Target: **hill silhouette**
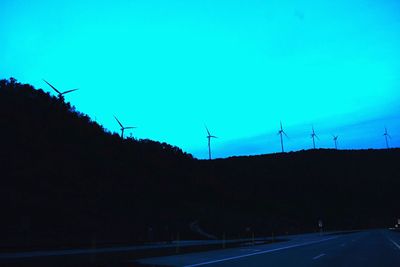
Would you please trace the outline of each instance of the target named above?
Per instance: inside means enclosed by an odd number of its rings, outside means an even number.
[[[6,80],[0,80],[0,110],[2,126],[0,133],[0,204],[2,216],[0,221],[1,249],[67,246],[82,246],[111,243],[130,243],[176,239],[179,233],[180,238],[209,238],[213,236],[244,237],[252,234],[263,235],[316,231],[318,219],[323,220],[326,230],[343,230],[392,226],[400,215],[400,209],[397,201],[400,185],[400,150],[312,150],[289,153],[211,160],[198,160],[174,146],[150,140],[121,139],[116,133],[111,133],[61,99],[10,78]]]

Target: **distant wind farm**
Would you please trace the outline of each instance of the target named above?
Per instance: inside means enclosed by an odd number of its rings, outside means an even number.
[[[285,152],[284,143],[284,137],[288,139],[288,136],[283,128],[282,121],[280,121],[280,127],[277,135],[279,135],[281,151],[283,153]],[[211,134],[206,125],[205,127],[207,134],[206,139],[207,137],[208,159],[211,160],[212,158],[211,139],[219,138],[216,136]],[[47,81],[43,79],[43,81],[53,89],[57,93],[57,97],[64,102],[64,95],[71,92],[78,90],[78,89],[67,90],[62,92],[57,89]],[[124,126],[118,118],[114,115],[116,121],[120,127],[120,135],[123,140],[125,131],[125,130],[134,129],[138,127],[132,126]],[[320,140],[314,129],[314,125],[312,125],[312,131],[310,135],[312,142],[312,148],[316,150],[316,140]],[[385,126],[384,130],[385,130],[383,135],[385,139],[386,149],[390,148],[388,139],[393,138],[389,134],[387,129]],[[332,135],[334,143],[334,147],[337,151],[338,147],[338,141],[339,135]]]

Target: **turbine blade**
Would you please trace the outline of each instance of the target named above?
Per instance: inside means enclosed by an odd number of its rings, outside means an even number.
[[[283,130],[282,123],[280,120],[280,126],[281,130]]]
[[[211,135],[206,125],[205,126],[206,130],[208,134],[208,136],[212,136]]]
[[[316,134],[315,137],[319,140],[320,140],[318,136]]]
[[[55,88],[55,87],[45,80],[43,78],[44,83],[45,82],[54,90],[59,94],[60,94],[62,93]]]
[[[115,115],[114,117],[118,123],[121,127],[122,128],[124,128],[122,124],[117,118]]]
[[[131,129],[136,128],[138,127],[124,127],[124,129]]]
[[[282,131],[283,134],[288,138],[289,138],[287,134],[285,133],[287,132]]]
[[[75,89],[69,90],[68,90],[61,93],[61,95],[65,94],[78,90],[78,88]]]

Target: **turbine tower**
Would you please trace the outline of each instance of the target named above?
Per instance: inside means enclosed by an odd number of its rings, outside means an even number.
[[[319,140],[318,136],[315,134],[314,128],[312,125],[312,131],[311,136],[313,143],[313,149],[317,148],[315,146],[315,138],[317,138]]]
[[[385,138],[387,150],[388,148],[389,150],[388,137],[390,138],[392,137],[388,134],[387,129],[385,126],[385,133],[383,134]]]
[[[124,136],[123,138],[124,134],[124,130],[128,129],[132,129],[137,127],[130,127],[132,126],[128,127],[124,127],[120,121],[118,120],[116,116],[114,116],[114,117],[120,126],[121,128],[121,137],[123,140]]]
[[[218,137],[211,135],[207,127],[208,126],[205,126],[207,133],[207,137],[206,137],[208,140],[208,146],[209,156],[209,160],[211,160],[211,138],[218,138]]]
[[[284,130],[283,131],[282,122],[280,122],[280,130],[278,131],[278,135],[280,135],[281,149],[283,154],[284,152],[283,137],[284,134],[288,139],[288,137]]]
[[[58,95],[58,97],[60,100],[64,100],[64,95],[71,92],[78,90],[79,89],[66,90],[68,91],[61,92],[48,82],[47,81],[43,79],[43,81],[47,83]]]
[[[333,135],[333,139],[335,146],[336,151],[338,149],[337,146],[338,142],[337,139],[338,141],[338,136]]]

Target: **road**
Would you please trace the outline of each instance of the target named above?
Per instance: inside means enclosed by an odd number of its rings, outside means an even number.
[[[243,244],[255,242],[260,242],[264,243],[271,240],[271,237],[253,239],[249,238],[245,239],[221,240],[186,240],[174,241],[170,243],[160,242],[154,242],[141,245],[127,246],[98,247],[94,246],[87,248],[80,248],[60,249],[4,252],[0,252],[0,267],[7,266],[17,267],[25,266],[29,267],[34,266],[39,266],[43,267],[52,266],[68,267],[93,266],[104,266],[111,267],[123,265],[128,261],[152,255],[173,255],[178,251],[209,249],[218,247],[222,247],[222,244],[234,246],[239,246],[239,244]]]
[[[305,266],[334,267],[400,267],[400,233],[387,230],[372,230],[340,235],[308,235],[295,238],[289,242],[221,250],[164,257],[144,259],[137,262],[154,266],[160,265],[165,266],[180,266],[189,267],[204,266],[209,267],[236,266],[259,267],[272,266],[276,267],[283,266],[293,266],[300,267]]]
[[[189,240],[173,241],[170,243],[161,242],[157,242],[149,243],[144,245],[113,247],[96,248],[94,247],[90,248],[74,249],[52,250],[42,250],[22,252],[0,252],[0,267],[2,260],[13,259],[36,258],[58,256],[69,256],[95,254],[100,254],[122,252],[130,252],[161,249],[170,248],[174,248],[174,250],[177,246],[181,247],[179,248],[200,246],[215,245],[219,245],[223,243],[228,244],[236,243],[241,242],[252,242],[253,239],[249,238],[245,239],[221,240]],[[255,241],[266,241],[271,240],[271,238],[256,238]]]

